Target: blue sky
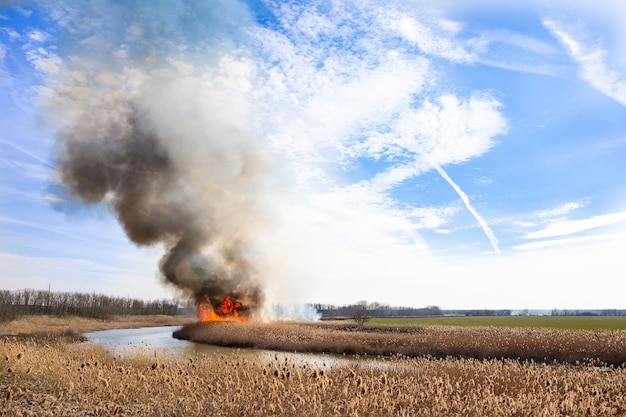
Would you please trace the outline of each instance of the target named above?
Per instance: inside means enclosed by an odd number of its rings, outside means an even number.
[[[438,305],[447,308],[624,308],[626,219],[626,6],[617,1],[513,1],[497,7],[489,1],[197,2],[45,1],[0,3],[0,287],[88,291],[150,299],[176,296],[176,289],[161,284],[159,260],[170,246],[169,237],[150,245],[132,243],[115,213],[120,197],[113,186],[89,204],[76,196],[57,164],[74,140],[106,146],[109,133],[127,126],[119,121],[135,110],[141,117],[141,128],[153,133],[176,169],[176,186],[155,191],[151,198],[192,207],[213,230],[202,251],[218,263],[223,261],[216,248],[235,235],[243,243],[241,254],[250,266],[249,279],[260,285],[270,302],[315,302],[345,304],[363,300],[410,306]]]

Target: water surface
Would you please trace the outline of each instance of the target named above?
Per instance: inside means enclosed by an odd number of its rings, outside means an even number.
[[[321,369],[342,364],[353,367],[358,366],[374,367],[383,365],[385,361],[379,358],[369,357],[359,357],[347,355],[308,353],[282,352],[249,348],[237,348],[223,347],[192,342],[173,338],[172,333],[182,326],[163,326],[132,329],[117,329],[83,333],[90,343],[100,344],[116,354],[125,355],[131,355],[139,353],[156,357],[177,360],[183,360],[201,355],[231,355],[235,354],[251,360],[260,361],[282,361],[286,359],[293,363],[307,364]]]

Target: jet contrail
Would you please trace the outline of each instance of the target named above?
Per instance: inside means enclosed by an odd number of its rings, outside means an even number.
[[[469,198],[465,192],[457,185],[443,169],[442,167],[437,164],[432,164],[437,171],[452,187],[457,193],[465,205],[466,207],[475,218],[478,222],[485,234],[488,238],[494,250],[496,254],[501,252],[498,246],[498,240],[489,226],[482,216],[471,206]]]

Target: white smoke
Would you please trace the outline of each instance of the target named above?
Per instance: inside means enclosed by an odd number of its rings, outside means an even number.
[[[267,319],[271,321],[284,320],[311,321],[319,321],[323,315],[317,311],[313,305],[309,304],[274,304],[267,313]]]

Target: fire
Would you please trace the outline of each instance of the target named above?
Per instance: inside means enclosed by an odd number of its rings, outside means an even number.
[[[208,296],[204,294],[204,299],[199,304],[197,310],[199,321],[204,323],[211,322],[247,322],[245,316],[237,311],[241,307],[241,303],[233,301],[229,295],[220,303],[218,308],[214,308]]]

